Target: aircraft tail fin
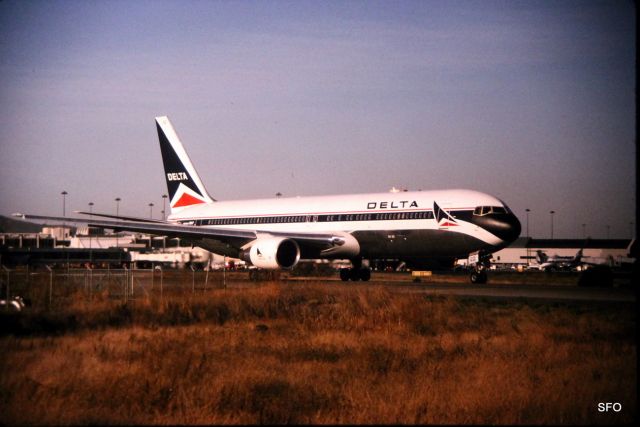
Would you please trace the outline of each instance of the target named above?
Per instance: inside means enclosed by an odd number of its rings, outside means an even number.
[[[537,260],[539,264],[541,264],[547,261],[548,257],[545,253],[540,250],[537,250],[536,253],[536,260]]]
[[[170,203],[171,212],[174,213],[186,207],[192,206],[200,204],[211,203],[215,201],[207,192],[181,142],[170,121],[167,116],[155,117],[161,152],[164,165],[165,175]]]

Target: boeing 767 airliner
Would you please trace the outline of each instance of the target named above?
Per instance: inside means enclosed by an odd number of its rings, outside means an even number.
[[[353,268],[340,270],[342,280],[370,280],[370,269],[363,266],[362,260],[381,259],[396,259],[404,261],[410,266],[452,265],[455,258],[468,258],[475,267],[471,275],[472,282],[486,282],[486,269],[491,253],[505,247],[518,237],[521,229],[520,222],[504,202],[494,196],[471,190],[445,190],[265,199],[221,202],[214,200],[206,190],[168,117],[156,117],[156,123],[170,201],[171,213],[165,221],[93,213],[89,219],[21,215],[26,218],[81,222],[93,227],[180,237],[214,253],[242,259],[257,267],[265,269],[291,269],[302,259],[349,259]],[[110,219],[97,221],[96,216]]]

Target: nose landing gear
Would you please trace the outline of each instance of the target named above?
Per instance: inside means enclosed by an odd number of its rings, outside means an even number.
[[[473,265],[473,269],[470,275],[470,279],[471,283],[478,284],[482,284],[487,283],[488,278],[487,273],[491,263],[491,259],[492,255],[480,251],[469,255],[469,264]]]
[[[486,271],[484,269],[480,270],[474,269],[474,271],[472,271],[470,275],[470,279],[471,283],[478,284],[482,284],[486,283],[488,278],[487,275]]]

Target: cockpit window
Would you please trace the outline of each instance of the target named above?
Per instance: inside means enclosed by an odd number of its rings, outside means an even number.
[[[508,210],[504,207],[500,206],[479,206],[474,209],[473,214],[477,216],[482,216],[494,213],[495,214],[507,214]]]
[[[503,206],[506,213],[508,214],[512,214],[512,212],[509,208],[504,201],[503,201],[499,199]]]

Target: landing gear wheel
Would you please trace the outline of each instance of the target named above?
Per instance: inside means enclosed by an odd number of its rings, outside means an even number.
[[[475,284],[483,284],[487,282],[487,275],[486,271],[482,270],[484,271],[473,271],[470,275],[470,281]]]
[[[344,268],[340,270],[340,277],[342,281],[358,281],[360,280],[365,281],[369,281],[371,276],[371,270],[368,268]]]

